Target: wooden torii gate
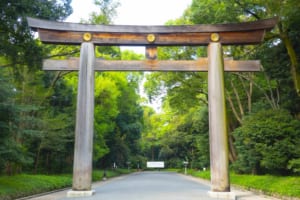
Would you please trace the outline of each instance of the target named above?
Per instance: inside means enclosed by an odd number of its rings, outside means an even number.
[[[257,44],[262,42],[265,32],[271,29],[276,25],[277,19],[275,18],[252,22],[228,24],[204,25],[162,26],[138,26],[116,25],[93,25],[73,23],[56,22],[31,18],[27,18],[29,26],[39,33],[40,40],[45,43],[69,45],[81,45],[80,59],[73,58],[68,60],[44,60],[43,70],[79,70],[75,139],[73,178],[73,185],[67,196],[88,196],[94,194],[91,185],[93,136],[94,104],[94,71],[208,71],[209,123],[210,153],[211,185],[210,195],[217,197],[231,198],[228,163],[228,142],[224,85],[224,71],[250,72],[249,71],[260,71],[260,61],[241,61],[227,60],[223,58],[222,45],[236,45]],[[94,45],[118,45],[146,46],[146,59],[142,61],[109,61],[96,59],[94,53]],[[208,45],[208,57],[192,61],[158,61],[156,50],[158,46],[199,46]]]

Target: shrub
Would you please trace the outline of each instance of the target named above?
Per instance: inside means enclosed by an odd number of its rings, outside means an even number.
[[[234,170],[239,173],[249,173],[258,174],[267,172],[273,174],[280,174],[291,173],[294,165],[290,162],[292,160],[300,157],[300,153],[298,149],[300,145],[300,121],[296,120],[285,110],[262,110],[262,111],[252,114],[244,118],[242,126],[236,129],[233,133],[235,137],[235,144],[238,154],[238,159],[233,165]],[[289,168],[289,161],[291,166]]]

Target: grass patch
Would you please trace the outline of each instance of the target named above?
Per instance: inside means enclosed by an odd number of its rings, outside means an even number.
[[[0,176],[0,200],[9,200],[40,193],[69,187],[71,187],[72,183],[72,175],[68,174],[58,175],[40,175],[18,174],[20,175],[8,176]],[[106,177],[108,178],[118,176],[122,174],[131,173],[127,170],[120,169],[116,170],[106,170]],[[104,172],[103,170],[94,170],[92,174],[93,181],[98,181],[102,180]]]
[[[176,172],[179,173],[184,172],[180,169],[173,168],[170,168],[166,169],[162,169],[162,171]]]
[[[264,193],[264,194],[277,196],[294,197],[300,198],[300,176],[279,176],[263,175],[257,176],[259,175],[243,175],[232,173],[230,173],[230,180],[231,184],[241,187],[248,190],[253,189]],[[193,176],[201,178],[208,180],[210,179],[210,171],[201,171],[189,170],[188,173]]]
[[[285,176],[287,177],[280,176],[262,175],[264,176],[250,175],[240,175],[232,173],[230,175],[231,183],[235,185],[241,186],[246,189],[253,189],[261,191],[266,194],[283,196],[296,197],[300,198],[300,177],[294,176]]]
[[[105,170],[106,177],[109,178],[110,178],[122,175],[123,174],[128,174],[133,172],[133,170],[123,169],[117,169],[115,170]],[[92,174],[92,180],[95,181],[101,181],[103,179],[104,175],[104,170],[94,170]]]
[[[9,176],[1,176],[0,179],[0,198],[1,200],[5,200],[14,199],[19,197],[26,196],[43,192],[48,191],[54,190],[70,186],[72,182],[72,179],[70,175],[59,175],[53,176],[41,175],[37,175],[19,174],[21,175]]]

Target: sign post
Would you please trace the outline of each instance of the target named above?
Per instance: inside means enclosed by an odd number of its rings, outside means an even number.
[[[185,176],[187,173],[187,169],[188,161],[184,161],[183,164],[184,164],[185,170],[184,169],[185,172]]]

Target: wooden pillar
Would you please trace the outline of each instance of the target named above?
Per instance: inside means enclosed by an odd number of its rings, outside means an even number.
[[[73,173],[73,180],[72,191],[69,191],[68,195],[69,197],[80,196],[89,196],[93,194],[91,186],[92,180],[92,152],[93,148],[94,110],[94,67],[95,61],[94,48],[94,44],[86,42],[81,44],[80,60],[77,101],[76,121],[75,138],[74,160]]]
[[[210,158],[211,180],[211,192],[230,192],[228,157],[228,142],[227,129],[226,108],[225,104],[224,81],[224,61],[223,56],[222,47],[221,43],[217,42],[211,42],[208,47],[208,87],[209,109],[209,127],[210,149]]]

